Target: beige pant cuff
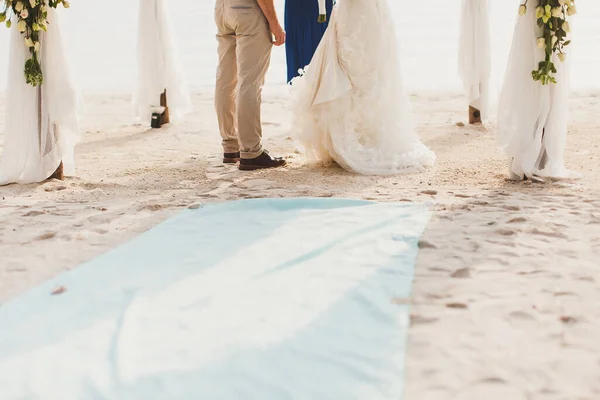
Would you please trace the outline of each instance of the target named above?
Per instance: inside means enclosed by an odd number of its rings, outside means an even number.
[[[262,148],[258,151],[254,152],[248,152],[242,151],[241,154],[241,158],[246,159],[253,159],[258,157],[263,153],[263,149]]]

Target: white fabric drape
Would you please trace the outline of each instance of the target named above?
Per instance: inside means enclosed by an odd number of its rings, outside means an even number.
[[[133,100],[135,112],[135,117],[143,121],[150,122],[153,108],[160,106],[160,96],[166,89],[170,115],[180,118],[191,112],[192,108],[189,92],[185,80],[173,29],[170,19],[168,6],[166,0],[140,0],[138,36],[138,77]]]
[[[77,108],[79,99],[69,70],[61,36],[56,10],[49,8],[48,13],[48,32],[41,32],[39,57],[42,67],[44,82],[39,88],[25,84],[24,65],[29,56],[29,51],[24,42],[23,36],[13,23],[10,42],[5,134],[4,145],[0,167],[0,185],[15,183],[27,184],[43,181],[53,174],[62,160],[65,175],[75,175],[74,147],[79,138]]]
[[[468,97],[469,105],[481,111],[482,120],[487,119],[489,108],[489,81],[491,74],[490,26],[489,0],[462,0],[461,15],[461,26],[460,33],[458,70]]]
[[[511,161],[511,172],[520,178],[533,176],[572,177],[578,176],[564,168],[564,153],[566,142],[568,119],[568,98],[570,90],[570,50],[564,63],[554,56],[554,62],[558,71],[556,75],[557,84],[544,85],[532,79],[531,71],[538,69],[538,65],[545,57],[544,50],[537,47],[537,39],[542,33],[536,22],[535,11],[535,4],[531,2],[526,15],[517,19],[513,40],[500,99],[498,115],[498,138],[501,146]]]

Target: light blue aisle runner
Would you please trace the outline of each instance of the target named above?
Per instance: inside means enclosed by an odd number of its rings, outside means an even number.
[[[153,229],[133,241],[47,283],[0,307],[0,399],[113,400],[393,400],[402,399],[408,308],[402,300],[409,296],[419,239],[430,216],[426,206],[412,204],[385,204],[335,199],[246,200],[186,211]],[[51,297],[50,293],[62,285],[68,291]]]

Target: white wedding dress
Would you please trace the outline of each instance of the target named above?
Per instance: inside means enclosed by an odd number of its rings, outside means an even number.
[[[347,170],[366,175],[386,175],[421,171],[434,163],[435,155],[419,139],[411,124],[408,101],[401,83],[398,48],[390,9],[387,0],[337,0],[328,28],[310,64],[303,75],[292,82],[293,136],[303,144],[308,160],[327,163],[333,160]]]
[[[557,83],[545,85],[533,80],[531,72],[538,69],[538,63],[545,58],[544,50],[537,47],[537,40],[541,35],[541,30],[537,25],[535,6],[530,5],[525,16],[520,16],[517,20],[507,68],[499,103],[498,120],[498,138],[501,146],[509,159],[509,173],[512,180],[537,177],[571,178],[580,176],[564,167],[564,155],[568,125],[568,98],[570,90],[570,68],[571,50],[567,48],[567,59],[562,63],[555,55],[553,61],[558,70],[555,76]]]

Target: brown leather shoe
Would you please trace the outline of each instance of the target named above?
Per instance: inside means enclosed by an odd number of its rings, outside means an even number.
[[[261,155],[255,158],[251,159],[240,159],[239,170],[249,171],[261,169],[277,168],[286,165],[286,161],[282,158],[278,157],[275,158],[270,156],[266,149]]]
[[[223,163],[228,164],[234,164],[240,161],[240,152],[237,152],[233,153],[224,153],[223,159]]]

